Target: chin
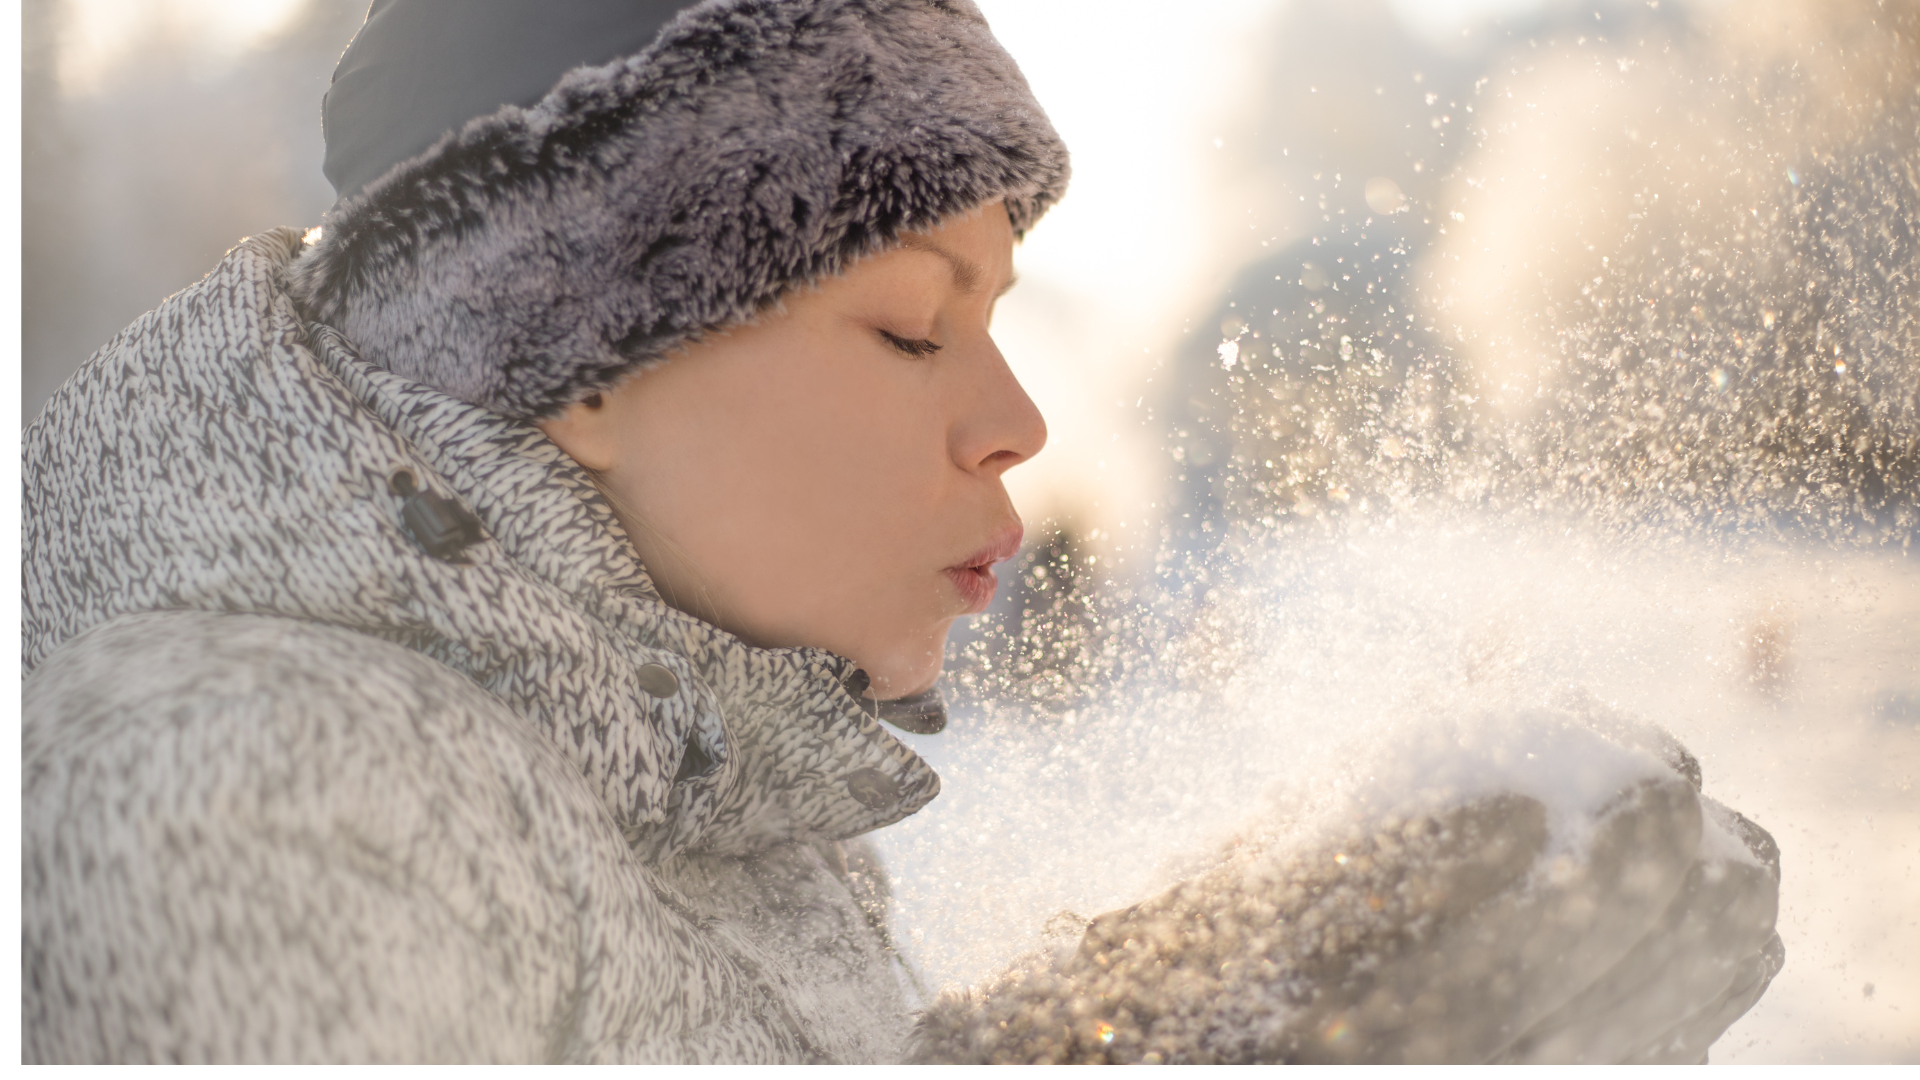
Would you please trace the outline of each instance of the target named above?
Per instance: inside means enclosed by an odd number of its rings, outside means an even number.
[[[952,619],[942,622],[935,632],[918,634],[902,633],[888,641],[884,651],[876,650],[873,661],[863,664],[873,681],[874,691],[882,698],[890,699],[911,696],[931,688],[939,678],[943,667],[946,638]],[[909,642],[919,642],[920,648],[914,648]]]

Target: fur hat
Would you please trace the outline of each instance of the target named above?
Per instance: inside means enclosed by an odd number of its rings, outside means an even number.
[[[528,419],[552,414],[710,330],[751,320],[789,289],[838,273],[860,257],[887,249],[903,234],[990,203],[1003,202],[1019,235],[1063,195],[1069,172],[1067,152],[1015,66],[970,0],[705,0],[674,17],[648,48],[611,64],[574,69],[532,107],[508,105],[472,121],[345,198],[324,218],[319,236],[290,270],[290,287],[307,316],[340,329],[370,361],[492,411]]]

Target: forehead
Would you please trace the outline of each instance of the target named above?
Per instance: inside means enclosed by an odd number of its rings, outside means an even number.
[[[943,261],[948,265],[954,287],[961,292],[969,294],[977,292],[984,287],[987,272],[979,262],[934,241],[918,236],[908,236],[901,246],[906,250],[926,253]]]
[[[996,205],[926,232],[906,234],[900,238],[900,252],[924,254],[945,264],[953,287],[964,295],[990,291],[997,297],[1012,286],[1014,278],[1011,266],[1012,233],[1004,208]]]

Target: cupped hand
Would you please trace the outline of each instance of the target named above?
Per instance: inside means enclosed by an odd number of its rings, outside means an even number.
[[[1756,1001],[1783,961],[1776,932],[1779,860],[1771,837],[1747,819],[1699,795],[1699,764],[1665,732],[1587,708],[1552,721],[1578,728],[1551,741],[1556,753],[1636,754],[1643,766],[1570,819],[1564,800],[1540,790],[1485,792],[1437,806],[1409,795],[1411,810],[1380,809],[1308,845],[1247,845],[1215,868],[1144,902],[1094,919],[1072,953],[1023,965],[980,994],[947,997],[928,1013],[917,1035],[917,1056],[927,1060],[1019,1062],[1566,1062],[1703,1061],[1711,1042]]]

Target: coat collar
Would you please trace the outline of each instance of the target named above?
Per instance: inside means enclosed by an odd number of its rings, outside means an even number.
[[[605,499],[580,467],[533,425],[471,405],[363,360],[341,334],[317,323],[306,327],[316,354],[354,396],[418,451],[436,482],[469,506],[486,532],[471,554],[472,595],[483,598],[486,578],[508,572],[530,576],[552,588],[616,650],[631,657],[634,668],[665,661],[691,705],[687,736],[714,765],[705,776],[679,779],[661,772],[644,785],[666,812],[628,832],[635,843],[657,857],[685,848],[739,853],[773,842],[794,839],[843,839],[898,821],[925,806],[938,792],[939,778],[921,758],[888,733],[848,687],[854,665],[821,649],[759,649],[663,602]],[[548,698],[519,705],[551,727],[579,727],[567,701]],[[660,711],[659,702],[645,689],[629,688],[625,695],[640,723]],[[514,663],[550,664],[557,658],[533,649]],[[655,815],[615,806],[616,815],[632,819]],[[478,617],[491,614],[483,600],[473,605]]]
[[[104,347],[52,400],[26,434],[26,496],[35,509],[25,538],[23,631],[27,669],[88,628],[125,614],[182,609],[284,616],[353,630],[416,650],[468,676],[570,761],[645,860],[688,849],[741,853],[788,840],[838,840],[894,822],[923,807],[939,790],[933,770],[877,724],[843,686],[852,664],[820,650],[759,650],[663,604],[612,514],[585,474],[536,428],[467,404],[366,362],[340,334],[304,319],[285,289],[285,272],[302,247],[300,233],[284,228],[243,241],[202,281],[180,292]],[[455,558],[426,550],[406,490],[424,494],[473,529]]]

